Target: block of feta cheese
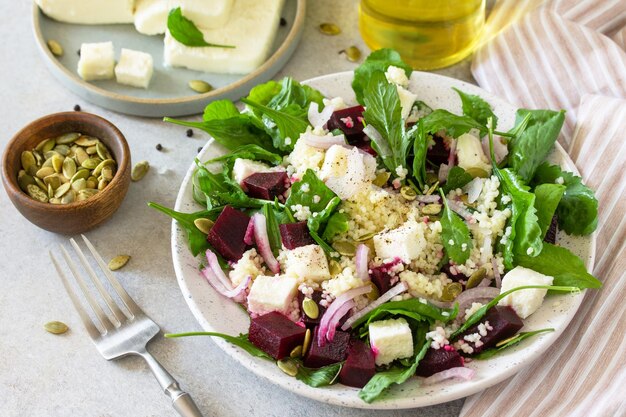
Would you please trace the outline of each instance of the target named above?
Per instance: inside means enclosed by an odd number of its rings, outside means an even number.
[[[105,1],[101,0],[36,0],[36,2],[44,14],[53,19],[64,22],[82,24],[102,24],[133,23],[134,0],[109,0]]]
[[[408,358],[414,354],[413,339],[410,327],[404,318],[376,321],[369,324],[369,334],[371,347],[375,354],[375,363],[379,366],[388,364],[397,359]]]
[[[382,259],[388,259],[397,257],[401,259],[403,263],[408,263],[419,256],[425,248],[427,243],[424,236],[423,226],[411,219],[399,227],[386,232],[380,233],[373,237],[376,255]]]
[[[232,8],[230,18],[225,26],[215,29],[201,29],[205,41],[209,43],[234,46],[234,48],[208,47],[188,47],[175,40],[167,30],[165,36],[164,61],[167,66],[184,67],[194,70],[216,73],[239,74],[247,74],[259,67],[266,59],[271,49],[279,24],[280,15],[284,0],[258,0],[256,1],[236,1]]]
[[[342,200],[348,199],[370,185],[372,180],[375,178],[376,164],[375,158],[370,155],[360,151],[355,147],[348,148],[338,145],[333,145],[327,150],[323,164],[319,176],[331,190],[335,192]]]
[[[167,20],[170,10],[180,7],[183,15],[194,22],[197,27],[207,29],[219,28],[224,26],[228,22],[234,0],[213,0],[209,1],[203,0],[137,0],[135,8],[134,21],[135,27],[138,32],[148,35],[155,35],[165,33],[167,26]]]
[[[256,277],[253,282],[247,299],[249,311],[258,314],[263,314],[274,311],[278,311],[283,313],[287,312],[293,299],[297,293],[298,283],[296,279],[291,277],[276,275],[278,276],[265,276],[261,275]]]
[[[285,265],[285,275],[305,280],[320,282],[330,278],[330,273],[327,259],[323,249],[318,245],[312,244],[303,246],[287,251]]]
[[[113,42],[103,42],[101,43],[82,43],[80,50],[80,56],[77,70],[80,77],[86,81],[109,79],[113,78],[115,62]]]
[[[540,307],[547,292],[545,289],[526,289],[514,292],[501,300],[498,305],[508,306],[512,307],[519,317],[523,319],[528,317]],[[553,277],[545,275],[530,269],[518,266],[511,270],[502,278],[501,293],[517,287],[528,285],[552,285],[553,281]]]
[[[147,88],[153,74],[153,57],[148,53],[122,48],[119,61],[115,67],[115,74],[117,82],[119,83],[142,88]]]
[[[407,119],[412,109],[413,105],[417,99],[417,95],[413,93],[407,89],[397,85],[397,90],[400,101],[401,107],[401,116],[403,120]]]
[[[469,133],[465,133],[457,138],[456,154],[458,161],[458,165],[466,171],[479,170],[483,170],[488,176],[491,172],[491,165],[484,152],[479,138]]]
[[[267,172],[271,172],[272,168],[267,165],[263,163],[247,159],[237,158],[234,163],[232,172],[233,178],[239,185],[243,187],[243,182],[246,178],[255,173]]]

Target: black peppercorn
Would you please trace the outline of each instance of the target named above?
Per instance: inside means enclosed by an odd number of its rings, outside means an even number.
[[[163,148],[161,144],[160,143],[156,145],[156,150],[161,151]]]
[[[76,104],[73,108],[74,111],[81,111],[81,108],[79,104]]]
[[[187,137],[192,137],[193,135],[193,130],[191,129],[187,129],[186,134]]]
[[[280,20],[280,26],[286,26],[287,24],[287,22],[285,18],[283,17],[281,17]]]

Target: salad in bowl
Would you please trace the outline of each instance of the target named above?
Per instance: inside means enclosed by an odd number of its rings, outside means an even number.
[[[601,283],[586,271],[583,261],[558,242],[557,235],[591,235],[597,224],[597,200],[580,178],[548,162],[565,117],[562,111],[518,109],[511,129],[499,130],[499,121],[490,104],[477,95],[456,90],[463,114],[456,114],[420,99],[420,92],[408,89],[412,71],[393,50],[376,50],[355,70],[352,85],[356,102],[347,104],[342,97],[325,97],[320,91],[289,78],[258,85],[243,99],[243,111],[227,99],[208,104],[202,122],[168,121],[205,130],[227,153],[205,161],[197,160],[193,178],[193,198],[204,210],[185,214],[150,202],[151,206],[173,217],[185,231],[190,252],[201,260],[197,279],[207,281],[206,289],[241,305],[251,320],[246,334],[200,333],[222,338],[259,358],[275,361],[282,371],[313,387],[342,384],[360,389],[358,397],[370,404],[394,385],[418,378],[423,386],[451,378],[469,380],[476,377],[470,362],[495,357],[525,339],[554,330],[550,327],[521,331],[550,294],[599,287]]]

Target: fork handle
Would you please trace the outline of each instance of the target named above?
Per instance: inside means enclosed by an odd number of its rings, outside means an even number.
[[[190,395],[190,394],[180,389],[178,382],[172,376],[146,349],[136,353],[138,353],[147,363],[163,390],[172,399],[172,405],[181,417],[203,417],[203,415],[197,407]]]

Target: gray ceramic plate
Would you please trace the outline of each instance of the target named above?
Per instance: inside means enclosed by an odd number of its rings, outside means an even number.
[[[133,115],[155,117],[187,115],[201,113],[208,102],[217,99],[237,99],[246,94],[253,86],[268,80],[282,68],[294,52],[303,31],[306,9],[306,0],[286,0],[281,15],[288,25],[279,27],[270,56],[264,64],[248,75],[231,75],[206,73],[184,69],[165,67],[163,63],[163,36],[146,36],[136,32],[133,25],[80,25],[57,22],[44,15],[35,3],[33,7],[33,26],[35,38],[47,66],[61,83],[74,93],[93,103],[112,110]],[[148,90],[118,84],[113,80],[85,82],[78,75],[76,71],[79,57],[77,52],[82,42],[98,42],[113,41],[117,58],[122,47],[148,52],[153,56],[155,71]],[[187,82],[194,79],[202,79],[214,86],[216,90],[203,94],[198,94],[189,89]],[[46,44],[48,39],[55,39],[63,46],[65,53],[59,58],[52,55]]]
[[[447,381],[425,387],[420,386],[419,378],[412,378],[403,385],[395,386],[383,397],[370,404],[363,402],[358,396],[358,389],[352,388],[338,384],[323,388],[312,388],[280,371],[273,362],[252,357],[240,349],[218,338],[213,339],[223,350],[248,369],[287,390],[320,401],[349,407],[381,409],[412,408],[442,403],[470,395],[493,385],[515,374],[545,352],[557,339],[564,330],[578,309],[585,293],[548,296],[539,310],[525,320],[525,331],[551,327],[556,330],[527,340],[499,355],[487,360],[474,360],[467,366],[477,371],[472,381]],[[189,252],[183,230],[173,221],[172,230],[172,242],[173,262],[181,290],[193,314],[205,330],[235,335],[248,332],[249,318],[234,302],[221,296],[213,290],[197,269],[199,262]],[[490,103],[499,119],[498,127],[505,131],[514,125],[516,108],[495,96],[475,86],[453,79],[429,73],[414,72],[411,78],[409,89],[417,93],[420,100],[434,108],[443,108],[458,114],[462,113],[460,99],[452,87],[481,96]],[[351,85],[353,72],[343,72],[308,80],[308,84],[318,89],[327,97],[342,96],[348,104],[356,104]],[[595,236],[572,237],[560,232],[558,236],[559,244],[571,250],[583,259],[588,270],[593,269],[595,248]],[[175,210],[185,212],[195,212],[203,209],[192,198],[191,176],[196,165],[192,164],[183,182],[176,201]],[[558,144],[549,160],[568,170],[577,173],[575,166],[563,149]],[[211,139],[198,156],[204,161],[224,152]]]

